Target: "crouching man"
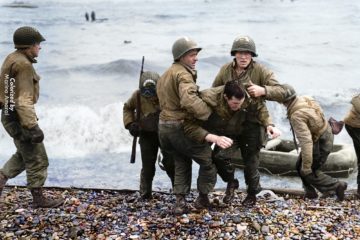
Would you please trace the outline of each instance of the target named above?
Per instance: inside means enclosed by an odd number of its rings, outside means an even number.
[[[320,170],[323,165],[326,161],[328,156],[332,150],[334,137],[330,126],[324,116],[323,111],[318,103],[313,98],[305,96],[296,96],[296,92],[290,85],[284,84],[284,89],[286,89],[285,95],[282,103],[287,107],[287,116],[290,122],[291,127],[299,142],[301,150],[297,163],[297,171],[302,180],[306,198],[316,198],[318,197],[316,189],[322,193],[334,191],[341,202],[344,198],[344,193],[347,187],[347,183],[327,175]]]

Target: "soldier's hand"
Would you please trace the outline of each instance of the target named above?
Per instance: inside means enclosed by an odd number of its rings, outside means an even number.
[[[267,133],[270,139],[273,139],[279,137],[281,135],[281,131],[277,128],[271,125],[267,126]]]
[[[137,122],[133,122],[129,125],[128,129],[130,133],[133,137],[137,137],[139,135],[140,129],[139,124]]]
[[[220,147],[220,148],[225,149],[231,147],[233,143],[233,140],[229,138],[224,136],[220,136],[213,134],[210,134],[206,135],[205,139],[207,142],[211,142],[214,143]]]
[[[254,84],[250,81],[249,87],[247,88],[247,92],[249,93],[251,97],[258,97],[266,95],[266,92],[265,88],[258,85]]]
[[[29,129],[30,137],[30,139],[31,143],[36,144],[36,143],[40,143],[44,140],[44,136],[43,132],[40,128],[38,124],[33,127],[34,128]]]

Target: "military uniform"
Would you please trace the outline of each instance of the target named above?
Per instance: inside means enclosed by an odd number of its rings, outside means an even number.
[[[140,136],[139,141],[141,153],[142,165],[140,180],[140,193],[143,198],[148,198],[152,192],[152,182],[155,175],[157,155],[160,145],[158,135],[158,124],[160,109],[157,97],[145,97],[141,95],[140,90],[136,90],[124,105],[123,110],[123,117],[124,125],[127,129],[131,123],[135,122],[135,114],[138,96],[140,99],[140,105],[141,109],[140,114]],[[171,180],[172,184],[174,183],[174,164],[170,156],[167,156],[164,152],[162,162],[167,174]]]
[[[32,65],[36,60],[28,56],[22,50],[18,50],[6,57],[1,70],[1,94],[0,96],[4,103],[1,118],[2,123],[6,131],[13,137],[17,152],[8,160],[0,171],[8,178],[14,178],[26,169],[27,176],[27,185],[28,189],[42,187],[47,177],[48,158],[43,143],[32,144],[30,141],[29,130],[38,124],[34,106],[39,98],[39,83],[40,77],[36,73]],[[14,96],[15,108],[11,108],[11,82],[14,82]],[[9,86],[7,92],[10,94],[5,94],[4,87]],[[7,76],[11,76],[14,80],[10,80]],[[9,104],[5,104],[7,100]]]
[[[159,127],[159,132],[160,142],[166,152],[172,155],[175,161],[175,177],[174,192],[177,196],[177,203],[184,201],[183,196],[190,191],[191,183],[191,159],[193,159],[200,165],[198,181],[197,187],[200,194],[207,195],[213,188],[216,182],[216,168],[211,158],[211,147],[206,143],[198,143],[185,136],[183,127],[183,123],[186,118],[191,119],[195,118],[203,120],[207,119],[211,113],[211,108],[198,96],[198,88],[196,84],[196,71],[191,69],[179,62],[175,62],[162,76],[158,82],[157,89],[161,109]]]
[[[17,150],[15,154],[8,160],[0,171],[0,194],[7,180],[15,177],[25,170],[27,179],[27,186],[31,191],[33,198],[33,205],[35,208],[40,207],[56,207],[62,204],[64,201],[62,197],[55,199],[46,198],[43,194],[42,188],[47,177],[48,159],[43,142],[44,136],[42,131],[38,125],[38,120],[34,106],[37,102],[39,97],[39,82],[40,78],[33,67],[33,63],[36,63],[35,57],[37,57],[41,42],[45,40],[37,30],[31,27],[26,26],[18,28],[15,32],[13,37],[16,51],[7,56],[1,68],[0,85],[0,101],[2,105],[1,121],[5,129],[13,139]]]
[[[360,139],[360,95],[357,95],[352,98],[351,104],[352,102],[352,107],[347,115],[344,120],[346,130],[352,139],[358,161],[358,169],[360,169]],[[360,171],[358,171],[357,181],[358,185],[358,193],[360,196]]]
[[[268,112],[265,104],[265,100],[271,100],[276,101],[282,99],[284,90],[275,78],[273,73],[253,60],[250,63],[244,72],[237,74],[236,69],[236,60],[224,65],[220,70],[215,79],[212,86],[215,87],[223,85],[228,81],[235,80],[245,89],[250,86],[251,82],[256,85],[264,87],[266,92],[265,97],[253,98],[248,96],[245,100],[243,107],[246,112],[244,124],[244,131],[239,136],[239,141],[238,141],[245,164],[244,174],[245,176],[245,181],[248,186],[247,191],[249,195],[255,195],[261,190],[260,183],[260,175],[258,170],[259,162],[259,153],[260,149],[265,143],[265,128],[270,125],[273,125],[272,120]]]
[[[325,162],[333,147],[333,136],[331,128],[325,118],[322,110],[318,103],[314,101],[311,97],[301,96],[297,96],[287,108],[287,114],[301,148],[301,152],[297,164],[297,169],[303,183],[306,193],[313,192],[317,189],[322,193],[332,191],[336,191],[339,185],[339,181],[323,173],[320,169]]]

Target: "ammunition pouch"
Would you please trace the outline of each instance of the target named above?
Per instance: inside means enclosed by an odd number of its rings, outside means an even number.
[[[156,113],[151,113],[142,119],[140,121],[140,127],[141,131],[156,132],[158,131],[159,117],[160,112],[154,112]]]
[[[332,132],[332,133],[336,135],[340,133],[344,125],[344,122],[342,121],[338,121],[331,117],[330,117],[328,121],[329,125],[331,126]]]

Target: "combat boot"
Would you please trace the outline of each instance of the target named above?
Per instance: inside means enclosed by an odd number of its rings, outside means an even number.
[[[4,188],[6,183],[8,179],[4,174],[0,172],[0,196],[1,196],[3,188]]]
[[[199,193],[199,195],[195,201],[195,205],[194,203],[195,208],[200,209],[205,209],[211,207],[211,205],[210,201],[208,197],[208,194],[205,194]]]
[[[251,207],[255,205],[256,203],[256,196],[252,194],[248,194],[244,200],[242,201],[242,205],[249,207]]]
[[[239,183],[237,179],[231,180],[233,181],[228,182],[227,187],[225,193],[225,195],[223,199],[223,203],[228,204],[233,200],[234,196],[235,196],[234,191],[239,188]]]
[[[305,186],[305,191],[304,198],[313,199],[319,198],[318,197],[318,195],[315,189],[311,187],[312,188],[306,187]]]
[[[146,193],[142,195],[141,196],[141,200],[145,201],[150,200],[154,199],[153,198],[151,193]]]
[[[185,213],[186,211],[187,213],[187,206],[186,204],[185,195],[181,194],[177,194],[176,197],[176,202],[174,208],[174,214],[177,215],[181,215]]]
[[[33,197],[33,208],[54,208],[58,207],[64,203],[64,199],[61,197],[56,198],[54,199],[46,198],[43,194],[43,189],[41,188],[34,188],[30,190]]]
[[[343,201],[345,197],[345,191],[347,188],[347,183],[342,181],[339,181],[338,185],[336,189],[336,194],[338,198],[339,201]]]

